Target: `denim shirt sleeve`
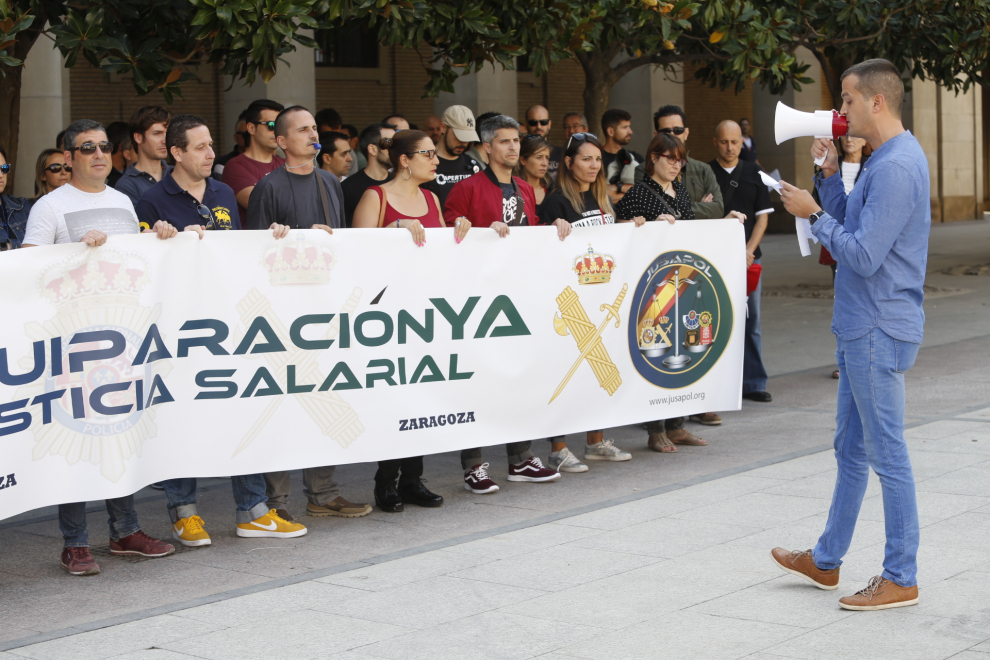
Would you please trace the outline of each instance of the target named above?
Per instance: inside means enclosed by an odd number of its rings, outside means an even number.
[[[847,198],[841,176],[841,173],[837,172],[830,177],[821,179],[818,183],[818,191],[823,210],[841,224],[844,224]]]
[[[812,231],[832,255],[842,264],[849,267],[862,277],[869,277],[878,270],[905,226],[917,204],[920,191],[916,185],[906,190],[904,183],[912,181],[912,176],[903,166],[895,162],[888,161],[876,166],[868,183],[870,190],[859,216],[859,226],[854,233],[850,232],[829,212],[821,217],[812,227]],[[827,195],[822,195],[823,202],[836,198],[831,185],[827,189],[823,186]],[[844,202],[841,211],[845,212]]]

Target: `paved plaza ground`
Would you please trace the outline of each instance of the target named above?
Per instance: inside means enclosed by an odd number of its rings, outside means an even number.
[[[463,491],[458,456],[453,453],[426,458],[427,486],[445,496],[445,506],[349,520],[305,517],[301,478],[296,474],[290,510],[311,530],[307,536],[286,541],[236,538],[228,480],[201,481],[200,508],[215,545],[182,551],[165,559],[134,562],[98,554],[107,547],[106,513],[91,502],[90,534],[102,575],[71,578],[57,564],[62,541],[51,507],[0,522],[0,658],[158,660],[221,658],[364,660],[503,658],[583,659],[746,658],[754,660],[860,658],[990,660],[990,276],[953,274],[990,263],[990,222],[976,221],[933,226],[929,265],[926,338],[916,365],[908,375],[907,435],[916,474],[922,531],[918,607],[861,614],[838,609],[838,598],[858,590],[881,569],[884,541],[882,503],[874,475],[837,592],[820,591],[778,570],[768,558],[771,547],[811,548],[823,528],[836,470],[831,448],[836,388],[828,268],[799,256],[794,236],[770,236],[764,241],[764,349],[774,401],[723,413],[723,427],[691,427],[711,442],[708,447],[683,447],[673,456],[652,453],[638,424],[606,432],[634,456],[629,463],[592,464],[588,474],[566,474],[557,484],[507,483],[503,448],[484,450],[501,492],[481,497]],[[145,488],[137,496],[141,525],[152,535],[170,538],[163,494]],[[371,501],[373,465],[353,465],[337,470],[343,494],[351,500]],[[549,448],[542,440],[533,446],[544,459]],[[567,438],[578,455],[583,437]]]

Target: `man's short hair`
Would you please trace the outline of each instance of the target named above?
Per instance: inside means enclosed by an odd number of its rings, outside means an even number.
[[[883,96],[891,112],[896,117],[900,119],[901,115],[904,93],[904,86],[898,69],[893,63],[885,59],[875,58],[858,63],[847,69],[841,76],[840,81],[851,75],[856,75],[858,79],[856,87],[865,97]]]
[[[112,154],[120,153],[124,149],[131,149],[132,141],[128,123],[121,121],[115,121],[106,126],[106,132],[108,139],[113,145]]]
[[[57,134],[55,147],[59,149],[64,149],[64,140],[65,130],[62,130]]]
[[[320,162],[322,162],[322,155],[328,155],[332,156],[337,150],[337,142],[343,140],[347,146],[344,150],[350,150],[348,134],[337,131],[327,131],[319,134],[319,141],[321,146],[320,157]]]
[[[95,120],[87,119],[80,119],[71,123],[64,131],[64,144],[66,151],[78,146],[75,141],[80,134],[90,131],[98,130],[106,132],[103,125]]]
[[[519,128],[519,124],[514,118],[503,115],[498,115],[488,118],[479,123],[479,136],[483,144],[491,144],[496,136],[498,131],[502,129],[512,129],[518,132]]]
[[[347,133],[349,139],[359,138],[359,133],[356,127],[350,124],[343,124],[341,128],[343,132]]]
[[[134,135],[139,134],[143,137],[147,130],[151,128],[154,124],[161,123],[167,126],[170,118],[170,113],[164,108],[160,106],[144,106],[133,113],[129,121],[129,129],[132,140]]]
[[[303,106],[299,105],[294,105],[287,108],[283,109],[275,119],[274,132],[276,137],[286,136],[288,132],[288,118],[293,114],[300,112],[309,112],[309,110]]]
[[[655,131],[659,131],[659,119],[666,117],[676,115],[680,116],[682,122],[686,127],[686,116],[682,109],[676,105],[668,104],[659,108],[653,116],[653,122]]]
[[[366,127],[359,135],[358,151],[367,158],[370,158],[368,151],[368,146],[371,145],[379,146],[381,139],[381,131],[383,128],[395,130],[396,126],[392,124],[384,123],[375,123]]]
[[[609,109],[602,115],[601,122],[603,133],[607,134],[607,129],[610,128],[615,129],[622,121],[631,121],[632,118],[630,113],[621,109]]]
[[[183,152],[187,150],[189,143],[187,132],[194,128],[207,125],[205,120],[198,116],[187,114],[174,116],[168,126],[166,137],[166,146],[170,154],[172,147],[179,147]]]
[[[317,127],[327,126],[332,130],[339,130],[342,126],[342,118],[339,112],[331,108],[325,108],[318,111],[315,116]]]
[[[263,110],[272,110],[276,112],[281,112],[285,109],[283,105],[275,101],[268,99],[259,99],[252,102],[245,111],[245,120],[249,123],[259,123]]]
[[[582,113],[578,112],[568,112],[563,116],[563,120],[566,124],[567,119],[571,117],[577,117],[581,120],[582,126],[588,127],[587,117]]]

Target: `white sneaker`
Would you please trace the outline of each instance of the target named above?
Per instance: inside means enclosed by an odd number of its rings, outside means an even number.
[[[580,462],[566,446],[557,453],[551,453],[548,459],[548,466],[560,472],[579,473],[588,471],[588,466]]]
[[[624,451],[615,446],[612,438],[595,444],[586,446],[584,456],[584,460],[597,460],[618,462],[631,460],[632,456],[629,452]]]

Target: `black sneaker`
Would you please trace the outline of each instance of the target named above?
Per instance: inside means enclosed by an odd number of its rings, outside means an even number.
[[[420,479],[411,484],[400,484],[398,488],[398,493],[403,501],[423,507],[434,508],[442,506],[443,502],[443,497],[428,490]]]
[[[742,398],[750,400],[757,402],[767,403],[772,401],[772,397],[770,393],[765,391],[757,391],[753,392],[743,393]]]

